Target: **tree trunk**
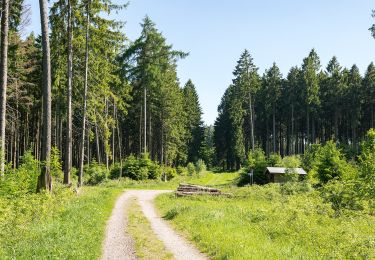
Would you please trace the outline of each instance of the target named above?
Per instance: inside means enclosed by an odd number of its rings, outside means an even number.
[[[83,171],[84,161],[85,147],[84,143],[85,143],[86,121],[87,105],[88,83],[88,72],[89,50],[89,29],[90,17],[89,13],[90,7],[89,8],[90,2],[89,0],[86,7],[86,30],[85,49],[86,47],[85,54],[85,69],[84,88],[84,92],[83,113],[82,123],[81,142],[81,151],[80,158],[79,167],[78,186],[81,187],[83,184]],[[88,151],[89,149],[89,138],[88,140]]]
[[[143,152],[146,153],[147,151],[147,91],[145,86],[144,88],[144,130],[143,128],[144,132],[144,145],[143,143],[144,147]]]
[[[101,164],[101,157],[100,150],[99,135],[98,130],[97,123],[95,124],[95,128],[96,144],[97,160],[98,163]]]
[[[276,153],[276,127],[275,112],[275,104],[273,104],[273,153]]]
[[[335,134],[334,140],[337,141],[338,141],[338,113],[337,109],[335,109],[334,114],[334,136]]]
[[[292,113],[291,117],[292,115],[291,124],[292,124],[291,127],[291,140],[292,146],[291,144],[292,149],[291,154],[295,154],[295,143],[294,138],[295,140],[294,133],[294,105],[292,105],[292,112],[290,113]]]
[[[67,126],[65,154],[64,174],[64,178],[63,183],[69,185],[71,181],[70,180],[71,169],[72,163],[72,85],[73,69],[72,65],[73,55],[73,50],[72,43],[73,39],[72,24],[72,9],[71,0],[68,0],[68,23],[67,27],[68,35],[68,70],[67,101]]]
[[[9,17],[9,0],[3,0],[2,3],[1,29],[1,61],[0,66],[1,64],[0,72],[1,88],[0,93],[1,98],[0,111],[0,132],[1,130],[0,139],[0,176],[4,176],[5,154],[5,137],[6,115],[6,97],[7,85],[8,63],[8,39]]]
[[[43,125],[42,148],[42,155],[41,160],[44,164],[38,181],[38,191],[45,189],[51,192],[52,188],[52,179],[50,173],[50,164],[51,142],[51,75],[50,52],[49,38],[48,25],[48,10],[47,12],[48,5],[46,0],[39,0],[40,7],[41,23],[42,39],[43,61],[43,104]]]
[[[116,120],[117,126],[118,141],[119,145],[118,147],[119,149],[119,153],[120,169],[119,178],[123,177],[122,176],[122,167],[123,169],[122,160],[122,139],[120,133],[120,126],[118,117],[117,113],[117,109],[116,111],[115,120]]]
[[[252,150],[254,153],[255,148],[254,131],[254,120],[253,115],[252,98],[250,90],[249,92],[249,101],[250,117],[250,121],[251,137],[251,144]]]

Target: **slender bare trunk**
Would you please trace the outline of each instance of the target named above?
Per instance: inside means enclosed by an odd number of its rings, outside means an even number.
[[[98,130],[97,123],[95,124],[95,128],[96,144],[97,160],[98,163],[101,164],[101,157],[100,150],[99,135]]]
[[[44,164],[38,181],[38,191],[45,189],[51,191],[52,189],[52,179],[50,173],[50,164],[51,142],[51,75],[50,52],[49,38],[48,25],[48,10],[47,12],[48,5],[46,0],[39,0],[40,8],[41,24],[42,38],[43,60],[43,125],[42,148],[42,155],[41,160]]]
[[[276,127],[275,112],[275,104],[273,104],[273,152],[276,153]]]
[[[251,148],[254,153],[255,148],[254,131],[254,120],[253,116],[252,99],[251,93],[249,90],[249,105],[250,119],[251,141]]]
[[[145,86],[144,89],[144,145],[143,152],[146,153],[147,151],[147,91]]]
[[[1,64],[0,73],[1,87],[0,94],[1,98],[0,111],[0,132],[1,130],[0,139],[0,176],[4,176],[5,154],[5,137],[6,115],[6,97],[7,85],[8,63],[8,38],[9,16],[9,0],[3,0],[2,3],[1,29]]]
[[[72,43],[73,39],[72,24],[72,9],[71,0],[68,0],[68,25],[67,29],[68,33],[68,75],[67,98],[67,126],[65,154],[64,177],[63,183],[69,185],[71,181],[70,180],[71,169],[72,163],[72,88],[73,68],[72,64],[73,60],[73,48]]]
[[[79,166],[78,187],[83,185],[83,169],[84,161],[85,147],[84,143],[85,143],[86,121],[87,105],[88,83],[88,72],[89,50],[89,26],[90,20],[89,9],[90,1],[88,1],[86,8],[86,36],[85,49],[86,47],[85,54],[85,69],[84,88],[84,92],[83,113],[82,125],[81,140],[81,150]],[[89,148],[89,137],[88,139],[88,150]]]
[[[122,161],[122,139],[120,133],[120,126],[117,113],[117,108],[116,110],[116,117],[115,117],[117,125],[118,142],[119,144],[119,152],[120,168],[120,172],[119,176],[121,179],[122,175],[122,170],[123,166]]]

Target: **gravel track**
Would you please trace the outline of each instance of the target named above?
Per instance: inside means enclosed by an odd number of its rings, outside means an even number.
[[[154,199],[157,195],[168,192],[173,192],[168,190],[130,190],[125,192],[119,197],[113,210],[112,215],[107,225],[106,237],[103,246],[103,260],[110,260],[124,259],[128,260],[137,259],[134,250],[134,242],[130,236],[126,233],[126,225],[127,221],[125,211],[130,202],[130,198],[137,198],[143,213],[150,223],[153,230],[157,236],[164,244],[167,250],[171,252],[177,260],[193,260],[208,259],[205,255],[201,253],[190,243],[172,229],[156,212],[153,202]]]
[[[108,222],[107,221],[106,235],[103,245],[102,260],[118,260],[122,259],[131,260],[137,259],[134,248],[134,241],[126,231],[127,221],[126,210],[130,203],[131,194],[124,192],[117,200],[112,212],[111,216]]]

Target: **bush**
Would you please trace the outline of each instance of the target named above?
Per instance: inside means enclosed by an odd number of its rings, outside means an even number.
[[[245,170],[246,172],[243,174],[241,183],[245,184],[249,182],[249,176],[246,174],[252,170],[253,170],[254,178],[254,182],[259,184],[263,184],[266,183],[266,178],[264,173],[265,169],[267,166],[267,161],[263,150],[257,147],[254,151],[250,151],[247,158]]]
[[[194,164],[190,162],[190,163],[187,164],[187,171],[189,176],[193,176],[195,173],[195,168]]]
[[[143,154],[140,159],[138,159],[132,155],[125,159],[123,169],[123,175],[134,180],[158,179],[159,179],[162,173],[160,167],[157,163],[152,161],[147,153]],[[113,175],[115,176],[118,175],[119,170],[116,170]]]
[[[313,191],[313,188],[310,183],[309,183],[305,181],[303,182],[287,182],[283,184],[281,184],[281,188],[280,189],[282,194],[287,195],[292,195],[296,194],[307,193]]]
[[[355,173],[354,167],[348,163],[347,163],[340,150],[336,146],[336,144],[332,141],[330,141],[316,151],[316,156],[312,163],[312,170],[315,175],[318,179],[320,183],[326,183],[329,181],[334,179],[339,180],[347,179],[353,177]]]
[[[300,176],[298,176],[300,175],[293,170],[301,166],[301,161],[299,156],[287,156],[282,159],[282,166],[286,168],[286,176],[285,180],[288,182],[298,181]]]
[[[85,174],[84,179],[85,183],[89,184],[90,185],[96,185],[104,181],[108,178],[109,174],[109,170],[107,169],[105,165],[99,164],[95,161],[94,161],[89,165],[85,165],[85,170],[84,168]]]
[[[375,180],[375,129],[370,129],[366,135],[366,139],[361,145],[361,153],[359,157],[359,172],[360,172],[359,176],[361,180],[363,197],[373,200],[375,197],[375,184],[374,186]]]
[[[165,166],[164,168],[163,166],[163,171],[165,175],[166,173],[167,180],[170,180],[177,176],[177,173],[175,169],[171,167]]]
[[[325,185],[324,185],[321,192],[322,196],[326,201],[331,203],[332,207],[336,212],[336,214],[340,214],[343,209],[359,210],[363,209],[363,202],[360,197],[358,191],[361,185],[356,180],[340,181],[336,180],[332,180]]]
[[[199,159],[196,163],[195,168],[196,172],[198,175],[202,172],[206,171],[206,166],[203,160]]]
[[[60,152],[56,147],[52,147],[51,152],[51,160],[50,164],[51,168],[51,174],[55,181],[56,180],[62,182],[64,174],[62,170],[62,166]]]
[[[151,179],[155,179],[153,180],[159,179],[160,179],[160,178],[162,174],[162,170],[160,166],[156,163],[154,163],[149,167],[148,172],[149,170],[148,174],[148,178]]]
[[[187,168],[186,167],[178,166],[176,170],[178,175],[186,175],[187,171]]]
[[[0,194],[6,196],[19,196],[30,193],[35,193],[37,186],[37,180],[40,173],[40,165],[38,161],[34,157],[31,152],[32,151],[28,151],[21,157],[21,166],[17,169],[11,169],[7,167],[3,180],[0,180]]]
[[[116,179],[120,178],[121,163],[120,165],[120,163],[116,163],[112,165],[110,169],[110,173],[109,178],[112,179]]]
[[[280,155],[276,153],[271,153],[273,154],[270,154],[268,159],[267,160],[267,166],[272,167],[281,167],[283,166],[283,162],[281,157]]]

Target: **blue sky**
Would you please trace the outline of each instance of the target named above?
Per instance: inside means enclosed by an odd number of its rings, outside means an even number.
[[[317,0],[311,1],[289,0],[231,0],[131,0],[128,8],[114,17],[127,22],[124,31],[130,40],[134,40],[140,33],[140,28],[139,24],[146,14],[155,22],[157,27],[176,49],[191,53],[185,60],[179,61],[178,74],[182,85],[191,77],[196,86],[204,113],[203,118],[207,124],[213,124],[217,114],[217,107],[226,88],[231,82],[233,69],[242,51],[247,48],[252,55],[260,73],[276,62],[285,77],[291,66],[300,65],[303,59],[312,48],[316,48],[324,68],[332,56],[336,55],[341,64],[348,67],[356,63],[363,73],[370,62],[375,60],[375,39],[372,38],[368,29],[375,20],[371,16],[371,9],[375,9],[375,2],[368,0]],[[32,8],[32,18],[28,31],[40,32],[38,5],[36,0],[25,0]],[[127,2],[116,0],[117,4]]]

